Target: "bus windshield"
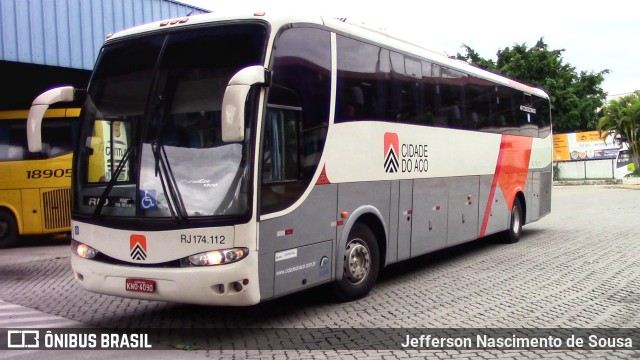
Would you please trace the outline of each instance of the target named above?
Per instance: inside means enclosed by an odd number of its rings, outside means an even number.
[[[246,67],[263,64],[266,28],[259,24],[230,25],[186,30],[128,39],[108,44],[102,50],[88,90],[82,116],[82,140],[74,160],[77,170],[74,180],[77,189],[74,204],[75,214],[98,217],[103,216],[184,219],[198,217],[225,216],[242,216],[248,211],[248,192],[250,121],[245,124],[245,141],[237,143],[224,143],[221,138],[221,106],[226,85],[236,72]]]

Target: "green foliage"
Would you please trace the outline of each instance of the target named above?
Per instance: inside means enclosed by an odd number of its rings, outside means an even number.
[[[613,100],[606,104],[602,111],[603,116],[600,118],[597,129],[602,132],[613,135],[615,139],[622,143],[626,143],[630,151],[636,169],[640,169],[639,156],[640,158],[640,90],[635,93]]]
[[[550,50],[542,37],[531,49],[524,43],[498,50],[497,54],[497,61],[482,58],[478,53],[463,43],[464,54],[457,53],[456,58],[488,70],[501,73],[511,78],[543,89],[550,95],[552,107],[553,127],[554,132],[558,133],[595,130],[598,123],[597,111],[603,104],[606,94],[601,87],[605,76],[610,71],[605,69],[599,72],[579,72],[572,66],[564,61],[562,57],[564,49],[556,50]]]

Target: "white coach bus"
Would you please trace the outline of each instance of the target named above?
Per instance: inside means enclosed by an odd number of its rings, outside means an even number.
[[[207,14],[154,23],[110,35],[100,53],[84,99],[78,145],[73,161],[72,266],[77,282],[86,290],[125,297],[199,304],[249,305],[329,282],[344,301],[362,298],[372,289],[381,267],[501,231],[508,242],[518,242],[523,225],[550,213],[552,165],[549,97],[542,91],[344,20],[259,13],[238,16]],[[73,99],[74,88],[56,88],[32,107],[30,147],[38,149],[38,114],[47,104]]]

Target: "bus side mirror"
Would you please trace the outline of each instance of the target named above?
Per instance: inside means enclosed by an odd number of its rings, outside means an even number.
[[[28,114],[27,123],[27,130],[28,148],[30,152],[35,153],[42,152],[43,147],[41,137],[41,126],[44,115],[50,105],[59,102],[70,102],[74,100],[74,88],[70,86],[65,86],[51,89],[39,95],[33,102]]]
[[[252,85],[259,84],[267,84],[269,76],[268,70],[261,66],[250,66],[239,71],[233,76],[227,85],[223,99],[221,117],[222,139],[225,142],[239,142],[244,140],[245,105],[247,97]]]

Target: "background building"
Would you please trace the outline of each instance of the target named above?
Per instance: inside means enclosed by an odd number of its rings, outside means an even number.
[[[108,34],[138,25],[154,21],[203,13],[209,11],[171,0],[0,0],[0,78],[3,83],[3,95],[0,101],[0,110],[28,109],[33,99],[46,89],[61,85],[71,85],[85,89],[100,48]]]

